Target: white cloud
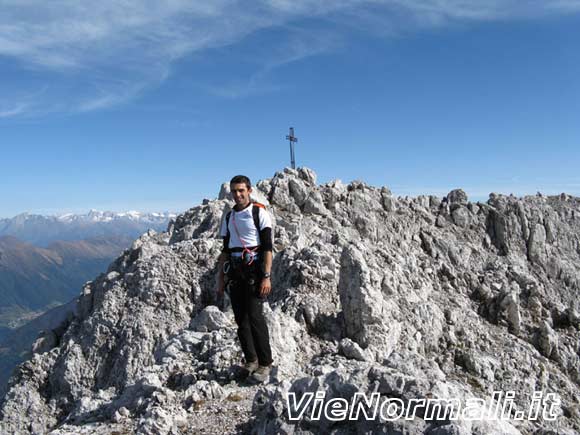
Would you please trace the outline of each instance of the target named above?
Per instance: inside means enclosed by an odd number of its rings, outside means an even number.
[[[212,94],[226,98],[237,98],[284,89],[282,85],[269,83],[267,79],[272,71],[285,65],[337,49],[341,46],[342,40],[335,34],[319,29],[308,32],[300,28],[285,26],[285,39],[273,48],[268,48],[269,53],[256,53],[255,57],[260,59],[258,68],[245,80],[237,77],[230,82],[204,86],[205,90]]]
[[[26,112],[28,105],[23,103],[19,103],[17,104],[0,108],[0,118],[6,118],[16,116]]]
[[[32,105],[19,105],[13,102],[12,107],[0,108],[0,116],[17,116],[26,112],[26,106],[39,111],[85,111],[113,106],[132,99],[151,87],[159,84],[170,75],[172,63],[194,53],[239,42],[256,31],[272,28],[287,30],[287,40],[281,43],[285,54],[271,52],[248,80],[223,84],[222,95],[241,96],[261,90],[260,82],[272,69],[296,60],[334,49],[339,45],[341,29],[334,29],[334,34],[301,30],[298,23],[318,17],[333,22],[366,25],[373,22],[368,31],[395,32],[398,27],[443,25],[450,20],[485,20],[580,11],[580,1],[570,0],[547,1],[485,0],[267,0],[256,1],[214,0],[210,2],[192,2],[188,0],[102,0],[98,2],[80,2],[76,0],[0,0],[0,58],[16,60],[22,69],[47,71],[67,79],[69,90],[47,83],[47,91]],[[57,104],[46,102],[57,99],[61,102]]]

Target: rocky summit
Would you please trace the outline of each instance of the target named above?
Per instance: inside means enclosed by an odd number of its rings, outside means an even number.
[[[232,206],[226,183],[216,200],[207,200],[174,219],[165,233],[146,232],[101,275],[81,289],[75,309],[57,329],[46,331],[35,341],[32,358],[15,370],[1,408],[0,434],[221,434],[225,433],[286,434],[531,434],[576,434],[580,432],[580,272],[580,199],[569,195],[516,197],[492,193],[486,203],[472,203],[459,188],[444,196],[394,197],[387,187],[375,188],[358,181],[346,185],[338,181],[318,185],[312,169],[284,170],[254,186],[255,199],[266,204],[275,219],[275,254],[273,266],[273,291],[265,305],[275,363],[268,384],[251,386],[237,380],[242,357],[228,300],[218,300],[215,293],[216,261],[223,243],[216,234],[223,215]],[[465,406],[458,414],[443,412],[434,419],[433,411],[446,411],[441,403]]]

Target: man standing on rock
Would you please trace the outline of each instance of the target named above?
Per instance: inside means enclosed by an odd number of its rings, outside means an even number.
[[[227,284],[227,287],[238,328],[238,336],[245,359],[244,369],[252,382],[263,383],[269,379],[272,361],[268,327],[263,314],[263,303],[271,290],[271,281],[270,276],[272,261],[272,220],[268,212],[262,204],[251,202],[250,195],[252,191],[250,179],[242,174],[231,178],[230,187],[235,206],[225,217],[221,224],[220,235],[224,240],[223,250],[219,258],[218,273],[218,295],[222,297]]]

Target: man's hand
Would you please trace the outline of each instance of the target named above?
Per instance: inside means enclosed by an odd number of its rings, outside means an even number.
[[[271,282],[270,278],[263,278],[261,282],[260,288],[260,292],[259,293],[261,297],[265,297],[266,296],[270,293],[271,289]]]

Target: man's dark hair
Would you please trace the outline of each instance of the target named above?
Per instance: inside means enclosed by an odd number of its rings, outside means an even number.
[[[249,189],[251,188],[251,183],[250,179],[246,176],[242,175],[235,175],[230,181],[230,185],[234,184],[245,183],[248,190]]]

